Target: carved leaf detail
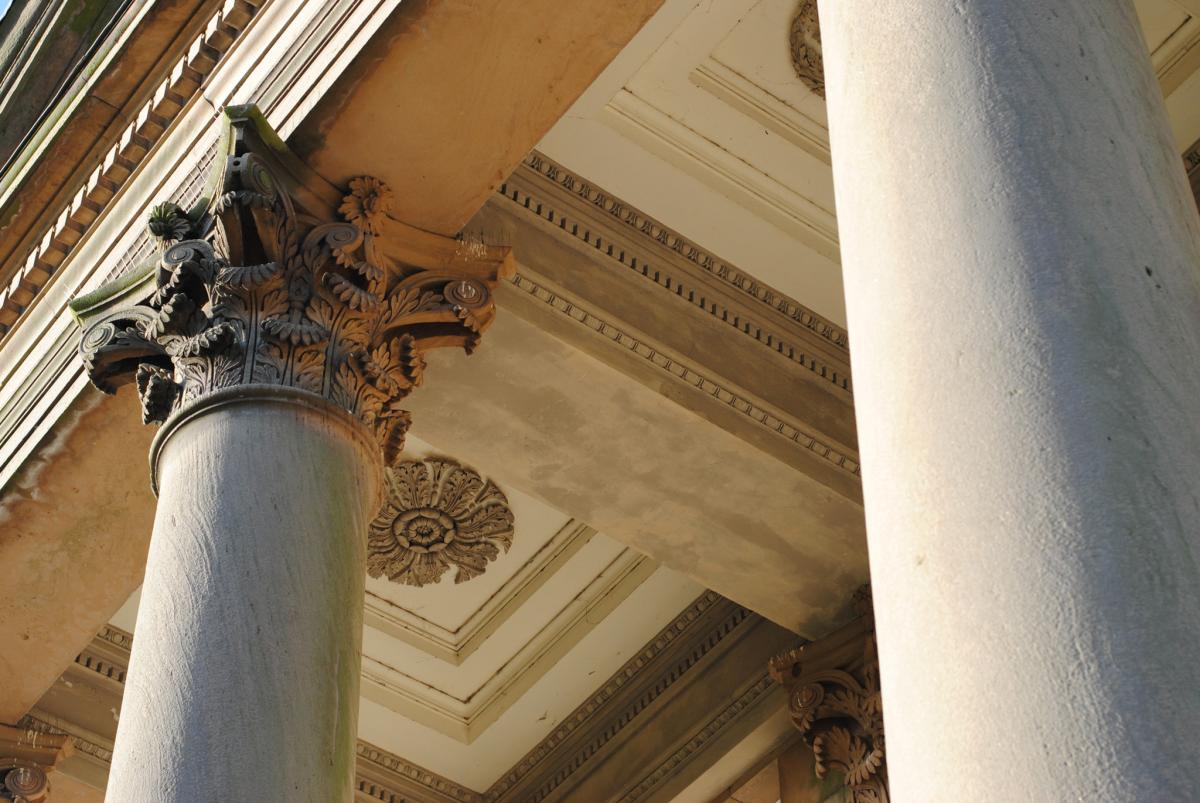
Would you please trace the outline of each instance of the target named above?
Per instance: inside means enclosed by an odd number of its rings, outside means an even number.
[[[356,285],[349,279],[334,273],[326,274],[326,281],[333,293],[351,309],[362,311],[372,310],[380,304],[378,297],[367,290]]]
[[[327,339],[330,335],[329,330],[317,323],[301,321],[293,321],[277,317],[270,317],[263,320],[262,328],[265,334],[279,341],[287,342],[294,346],[303,345],[307,346]]]
[[[281,272],[281,265],[276,262],[268,262],[259,265],[239,266],[230,266],[221,269],[219,273],[219,281],[224,284],[231,285],[241,289],[250,289],[258,287],[279,276]]]
[[[179,387],[174,381],[170,372],[149,363],[142,363],[137,369],[136,384],[142,405],[143,423],[162,422],[168,417],[179,391]]]
[[[475,344],[478,333],[490,320],[487,303],[464,318],[442,296],[447,285],[482,289],[470,298],[485,299],[503,259],[488,258],[487,247],[469,256],[456,253],[451,239],[427,233],[416,235],[387,219],[394,192],[377,178],[355,177],[336,208],[297,162],[280,153],[279,143],[261,132],[261,121],[250,116],[231,120],[224,161],[216,167],[222,185],[212,198],[187,211],[170,201],[152,207],[147,224],[159,247],[153,288],[140,303],[97,315],[84,333],[79,347],[95,384],[110,393],[122,382],[136,382],[147,420],[163,420],[175,409],[216,389],[244,383],[286,384],[324,396],[356,417],[374,433],[389,464],[397,461],[411,417],[399,404],[421,382],[425,365],[422,349]],[[478,556],[507,546],[504,524],[475,527],[476,540],[490,545],[463,558],[464,578],[479,569]],[[412,575],[429,582],[445,570],[445,558],[409,558]],[[460,511],[471,504],[471,495],[455,484],[447,491]],[[400,253],[414,255],[421,267],[394,259]]]
[[[847,669],[814,669],[798,671],[810,663],[821,663],[821,642],[806,645],[772,660],[771,671],[775,678],[789,687],[789,707],[793,722],[813,751],[816,775],[823,779],[830,770],[840,773],[854,803],[888,803],[883,721],[873,632],[867,629],[863,654],[846,665]],[[844,656],[845,635],[835,634],[829,638],[834,654]],[[863,628],[861,624],[853,623],[849,627]]]
[[[148,338],[157,339],[168,333],[184,331],[188,320],[196,309],[195,303],[187,296],[177,291],[167,301],[163,303],[154,316],[145,326],[144,333]]]
[[[192,357],[215,352],[228,347],[234,342],[237,331],[235,326],[227,321],[216,325],[194,336],[174,338],[165,344],[167,354],[178,357]]]

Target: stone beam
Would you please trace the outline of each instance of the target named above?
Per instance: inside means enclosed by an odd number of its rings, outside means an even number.
[[[438,382],[408,402],[417,436],[628,543],[800,634],[820,635],[843,615],[841,602],[868,577],[860,505],[675,402],[663,392],[635,380],[515,314],[500,315],[488,335],[489,343],[468,361],[449,355],[437,361]],[[503,283],[498,289],[498,304],[511,310],[520,290]]]
[[[367,172],[400,189],[392,215],[406,223],[433,232],[454,235],[660,6],[663,0],[594,0],[570,3],[559,0],[426,0],[402,3],[291,138],[290,145],[316,171],[337,185]]]

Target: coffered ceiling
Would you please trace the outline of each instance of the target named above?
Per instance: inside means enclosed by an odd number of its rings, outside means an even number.
[[[632,688],[641,680],[625,665],[663,638],[663,628],[680,630],[718,597],[710,594],[706,604],[704,587],[496,479],[515,518],[513,545],[474,580],[456,584],[452,570],[434,584],[416,587],[374,577],[367,580],[359,738],[465,790],[484,794],[508,774],[510,785],[525,777],[512,769],[623,669]],[[776,715],[755,720],[752,744],[766,750],[788,736],[789,726],[777,702],[768,708]],[[111,621],[115,627],[136,633],[137,594]],[[740,756],[710,784],[727,782],[758,757],[754,751]],[[417,459],[439,455],[432,445],[410,437],[405,457]]]
[[[798,79],[791,63],[789,35],[798,0],[667,0],[658,13],[540,144],[539,150],[574,171],[595,179],[601,186],[826,317],[844,322],[825,103]],[[1181,153],[1200,136],[1200,3],[1196,0],[1135,0],[1168,107]]]

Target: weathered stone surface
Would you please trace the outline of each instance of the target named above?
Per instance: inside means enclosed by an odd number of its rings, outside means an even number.
[[[466,361],[456,355],[436,355],[437,383],[410,398],[415,434],[511,485],[585,521],[780,624],[812,637],[822,635],[846,613],[845,600],[868,579],[860,505],[676,403],[667,395],[634,380],[515,315],[501,315],[488,334],[488,346]],[[519,289],[499,287],[499,305]]]
[[[153,433],[140,423],[131,391],[110,399],[88,390],[0,497],[0,561],[13,593],[0,594],[0,642],[10,647],[0,651],[0,722],[13,723],[22,717],[101,627],[115,613],[141,581],[155,511],[144,460]]]
[[[379,504],[382,463],[370,433],[350,416],[312,394],[289,389],[260,387],[212,393],[164,427],[156,442],[156,470],[160,494],[138,616],[138,631],[125,688],[108,789],[108,801],[194,802],[197,792],[245,800],[349,801],[352,795],[361,654],[366,523]]]
[[[340,184],[361,173],[375,175],[406,192],[397,201],[395,217],[421,229],[453,236],[537,142],[660,6],[663,0],[615,0],[603,3],[568,3],[557,0],[490,0],[468,3],[441,0],[402,3],[292,137],[293,148],[327,179]]]
[[[821,6],[833,158],[849,316],[892,795],[897,800],[1187,800],[1200,786],[1195,734],[1200,730],[1200,331],[1200,227],[1133,5],[1125,0],[1015,0],[1003,4],[841,0]]]

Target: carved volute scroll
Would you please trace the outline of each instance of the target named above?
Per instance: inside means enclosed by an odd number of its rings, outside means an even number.
[[[405,460],[387,471],[387,500],[369,530],[367,569],[371,577],[384,577],[407,585],[420,586],[435,582],[451,567],[456,568],[455,583],[462,583],[483,573],[489,563],[512,546],[514,518],[504,494],[491,480],[486,480],[475,471],[447,458],[428,458],[424,460]]]
[[[339,191],[290,154],[253,107],[227,108],[228,131],[207,196],[189,211],[165,202],[150,213],[149,230],[158,243],[158,259],[144,274],[80,299],[72,305],[84,328],[80,349],[93,383],[110,394],[122,383],[136,382],[145,422],[161,422],[181,406],[218,389],[241,385],[284,385],[317,393],[356,416],[376,435],[389,465],[397,460],[410,419],[399,403],[422,382],[427,350],[454,346],[472,352],[496,314],[492,293],[496,281],[513,270],[508,249],[471,245],[409,227],[387,216],[395,190],[376,178],[360,176]]]
[[[73,748],[69,736],[60,734],[48,734],[26,729],[0,725],[0,803],[42,803],[49,800],[50,776],[58,762],[70,754]]]
[[[790,34],[790,45],[793,65],[800,79],[818,96],[825,98],[825,84],[820,30],[817,0],[802,0],[793,19]]]
[[[823,639],[804,645],[772,659],[769,668],[773,678],[787,689],[792,721],[813,753],[815,770],[818,778],[825,778],[831,770],[842,777],[853,803],[888,803],[888,791],[883,716],[875,642],[873,617],[868,614]]]

